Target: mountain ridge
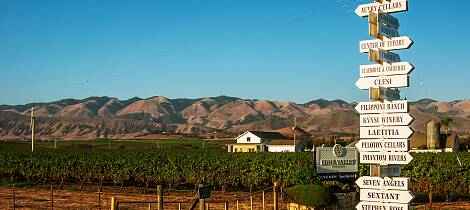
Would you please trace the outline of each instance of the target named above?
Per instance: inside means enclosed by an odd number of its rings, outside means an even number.
[[[82,99],[66,99],[45,103],[32,103],[21,105],[0,105],[0,138],[7,139],[19,139],[26,138],[29,133],[29,119],[31,107],[35,106],[35,115],[37,119],[38,136],[46,138],[83,139],[96,138],[134,138],[151,134],[166,133],[194,133],[223,132],[235,134],[248,130],[276,130],[292,126],[294,117],[301,128],[310,133],[358,133],[359,125],[359,115],[354,108],[357,103],[338,99],[334,100],[318,99],[303,103],[287,102],[258,99],[245,99],[223,95],[221,96],[191,99],[183,98],[172,99],[161,96],[154,96],[144,99],[137,97],[124,100],[106,96],[99,97],[95,96]],[[424,123],[433,118],[452,118],[454,122],[451,129],[458,133],[468,134],[470,126],[470,100],[458,100],[450,102],[441,102],[430,99],[422,99],[410,103],[410,112],[415,119],[411,127],[417,131],[424,131]]]

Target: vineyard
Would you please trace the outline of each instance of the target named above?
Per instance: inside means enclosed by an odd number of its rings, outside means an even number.
[[[23,151],[0,151],[0,175],[4,182],[25,182],[31,184],[53,184],[61,187],[67,184],[82,184],[129,186],[138,186],[146,189],[161,184],[168,188],[185,187],[194,187],[202,183],[221,189],[229,187],[247,190],[271,185],[275,181],[279,182],[286,186],[319,182],[318,176],[313,171],[312,153],[291,153],[287,154],[271,153],[229,153],[218,151],[193,151],[168,149],[145,151],[121,150],[78,151],[69,150],[59,151],[39,151],[34,153]],[[432,193],[445,193],[447,199],[454,193],[463,194],[468,193],[470,185],[470,153],[432,153],[418,154],[412,153],[414,157],[413,162],[402,169],[403,176],[411,178],[411,190],[415,192]],[[360,171],[366,175],[368,166],[361,165]]]

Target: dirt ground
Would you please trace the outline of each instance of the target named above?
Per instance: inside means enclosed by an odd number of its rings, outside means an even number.
[[[62,190],[56,189],[51,190],[49,187],[5,188],[0,188],[0,209],[17,209],[53,209],[72,209],[110,209],[111,197],[116,197],[119,203],[119,209],[148,209],[149,203],[123,203],[131,201],[149,202],[155,202],[157,198],[154,190],[144,194],[141,189],[133,187],[126,188],[121,192],[120,187],[104,187],[101,193],[98,193],[95,186],[89,186],[83,191],[78,191],[76,187],[66,188]],[[237,209],[236,200],[239,200],[239,209],[250,209],[250,198],[248,192],[231,192],[211,191],[211,198],[206,200],[210,209],[223,209],[225,202],[229,202],[229,209]],[[183,209],[187,209],[195,194],[191,191],[173,191],[169,192],[164,190],[164,209],[177,210],[180,204]],[[411,205],[418,209],[470,209],[470,202],[452,202],[448,203],[440,202],[432,205],[418,204]],[[257,193],[253,198],[253,209],[262,209],[263,204],[262,193]],[[265,205],[266,209],[272,209],[273,205],[273,195],[272,191],[265,191]],[[281,209],[285,209],[286,207],[279,194],[279,205]],[[156,209],[156,204],[151,204],[151,209]]]
[[[110,209],[111,197],[116,197],[119,203],[119,209],[148,209],[149,203],[142,203],[138,204],[124,203],[130,201],[155,202],[157,198],[155,191],[151,191],[145,194],[138,188],[125,188],[122,193],[119,187],[104,187],[100,194],[95,190],[91,190],[91,188],[85,188],[85,191],[79,191],[75,188],[63,189],[64,190],[53,189],[52,194],[50,188],[42,187],[30,187],[26,188],[0,188],[0,209],[13,209],[14,203],[16,209],[51,209],[52,205],[56,209]],[[229,202],[229,209],[236,209],[237,204],[236,201],[238,198],[240,209],[250,209],[250,200],[249,193],[245,192],[231,192],[211,191],[211,197],[206,200],[210,209],[224,209],[224,202]],[[171,191],[173,192],[164,191],[164,209],[178,209],[180,202],[182,209],[187,209],[194,198],[194,192],[190,191]],[[263,200],[262,193],[254,194],[253,201],[253,209],[262,209]],[[265,191],[265,205],[266,209],[272,209],[273,203],[273,195],[272,191]],[[282,201],[279,194],[279,203],[280,207],[285,209],[285,205]],[[151,209],[157,209],[156,204],[151,204]]]

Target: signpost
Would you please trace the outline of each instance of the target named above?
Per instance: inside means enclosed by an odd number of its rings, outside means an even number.
[[[369,23],[376,24],[376,25],[381,24],[388,26],[396,30],[398,30],[400,25],[399,22],[399,20],[395,17],[393,17],[393,16],[383,12],[384,11],[374,11],[369,13]]]
[[[363,176],[358,179],[357,179],[355,183],[362,189],[373,189],[394,190],[408,190],[409,184],[409,178],[397,177],[391,178],[385,177],[383,178],[379,177]]]
[[[410,73],[414,69],[413,65],[407,62],[396,62],[390,64],[384,63],[383,65],[379,64],[363,65],[360,66],[360,77],[373,77],[379,76],[400,75],[405,75]]]
[[[386,101],[382,103],[380,102],[361,102],[354,108],[361,114],[365,114],[386,113],[399,113],[408,112],[409,110],[408,101],[406,100],[398,100],[394,101]]]
[[[396,37],[389,39],[383,39],[385,40],[377,39],[360,41],[359,46],[360,51],[361,53],[365,53],[369,52],[369,49],[379,49],[379,48],[383,50],[398,50],[407,49],[411,47],[413,43],[413,42],[409,37],[405,36],[399,36],[401,37]]]
[[[408,75],[394,75],[390,76],[369,77],[362,78],[359,78],[356,83],[356,85],[359,89],[363,89],[366,90],[372,87],[378,88],[379,87],[390,87],[394,88],[403,87],[408,87],[409,78]]]
[[[391,113],[387,114],[376,114],[360,115],[360,127],[377,126],[394,126],[409,125],[412,121],[413,119],[410,114],[406,113]]]
[[[366,164],[378,164],[385,165],[389,164],[404,165],[410,163],[413,158],[408,152],[361,152],[360,155],[360,162]]]
[[[408,9],[408,4],[407,0],[393,0],[395,1],[388,2],[384,2],[384,4],[378,3],[373,3],[360,5],[356,8],[355,13],[359,16],[364,17],[368,16],[370,12],[376,12],[380,10],[385,13],[392,13],[396,12],[407,11]]]
[[[362,139],[357,142],[355,146],[362,152],[382,152],[391,151],[391,152],[408,151],[409,149],[409,140],[407,139]]]
[[[409,191],[389,190],[369,189],[361,189],[360,196],[360,200],[370,201],[375,202],[396,203],[406,204],[410,202],[414,197]]]
[[[394,53],[379,49],[378,50],[370,49],[369,50],[369,60],[380,64],[387,63],[401,62],[400,56],[398,54]]]
[[[372,139],[381,138],[397,138],[401,139],[405,138],[409,138],[413,132],[412,129],[407,126],[378,126],[376,127],[360,127],[360,138],[368,138]]]
[[[390,203],[375,202],[361,201],[356,207],[357,210],[409,210],[409,206],[408,204]]]
[[[360,188],[360,202],[355,208],[362,210],[373,210],[377,209],[390,210],[409,210],[408,204],[414,197],[408,190],[410,179],[405,177],[400,177],[401,169],[400,165],[405,165],[411,162],[413,158],[409,153],[409,138],[413,132],[408,126],[413,120],[409,112],[408,100],[400,100],[400,88],[409,86],[409,74],[415,67],[407,62],[401,62],[400,55],[389,51],[407,49],[413,45],[413,41],[408,36],[399,36],[400,21],[389,13],[408,11],[408,0],[374,0],[373,3],[359,5],[354,12],[362,17],[369,16],[369,35],[377,39],[359,41],[359,52],[368,54],[369,60],[378,64],[360,65],[360,76],[355,85],[360,89],[369,90],[369,98],[376,102],[361,102],[355,108],[360,114],[360,141],[355,144],[359,151],[360,163],[370,164],[370,176],[362,176],[355,182]]]

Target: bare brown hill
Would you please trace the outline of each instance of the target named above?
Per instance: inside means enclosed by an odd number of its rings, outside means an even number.
[[[355,104],[339,100],[332,101],[321,99],[315,100],[302,104],[291,102],[246,99],[224,96],[195,99],[169,99],[161,96],[157,96],[146,99],[136,98],[125,100],[107,97],[92,97],[80,100],[68,99],[47,103],[37,103],[22,105],[0,105],[0,138],[7,139],[20,139],[29,138],[30,131],[29,124],[30,108],[35,106],[35,115],[37,119],[37,136],[44,139],[56,138],[65,139],[122,138],[138,138],[144,136],[154,136],[161,133],[192,133],[223,132],[236,134],[248,130],[276,130],[293,127],[293,117],[297,117],[298,126],[308,133],[358,133],[358,115],[354,108]],[[412,126],[415,131],[424,131],[424,123],[433,118],[452,118],[453,122],[449,128],[452,132],[469,134],[470,124],[470,100],[465,100],[450,102],[440,102],[428,99],[411,102],[411,112],[415,119]]]

